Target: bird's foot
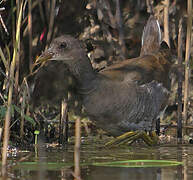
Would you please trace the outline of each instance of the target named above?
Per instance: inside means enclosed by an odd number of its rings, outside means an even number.
[[[159,139],[158,136],[157,136],[155,131],[149,132],[149,134],[148,134],[144,131],[142,132],[140,133],[142,133],[140,138],[144,141],[147,145],[152,146],[157,144]]]
[[[147,145],[151,146],[157,144],[158,140],[158,138],[155,132],[153,131],[148,134],[144,131],[132,131],[130,132],[125,133],[122,135],[117,137],[109,142],[105,144],[105,147],[119,146],[120,145],[128,143],[131,144],[135,141],[139,139],[142,139]]]

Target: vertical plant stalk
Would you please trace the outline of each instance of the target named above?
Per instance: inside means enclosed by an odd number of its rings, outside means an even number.
[[[10,122],[11,116],[11,107],[12,103],[13,87],[13,83],[14,83],[12,79],[14,79],[14,73],[16,61],[16,59],[18,51],[18,43],[20,40],[20,33],[21,23],[22,13],[23,5],[23,1],[22,1],[20,6],[18,19],[17,23],[16,40],[16,41],[13,54],[13,58],[11,63],[10,72],[10,81],[8,97],[8,102],[7,109],[5,117],[4,130],[3,146],[2,153],[2,174],[4,177],[6,173],[7,155],[7,150],[9,139]]]
[[[80,117],[77,117],[75,123],[75,139],[74,154],[74,167],[75,165],[74,172],[75,180],[81,179],[80,176],[80,152],[81,136],[81,122]]]
[[[178,143],[182,143],[182,79],[183,81],[182,76],[181,72],[180,71],[178,78],[178,114],[177,133]],[[178,39],[178,65],[179,65],[181,69],[182,67],[182,40],[183,34],[182,23],[183,19],[181,18],[179,22],[179,26]]]
[[[45,19],[43,11],[42,2],[38,0],[39,11],[41,19],[44,25],[45,25]]]
[[[170,0],[165,0],[164,3],[165,7],[164,8],[164,39],[167,43],[169,46],[170,47],[169,31],[169,6]]]
[[[67,112],[67,104],[65,100],[66,99],[62,100],[61,109],[61,116],[60,120],[59,135],[59,144],[67,144],[68,140],[68,119],[67,115],[68,117]]]
[[[12,33],[13,41],[13,45],[15,42],[15,38],[13,37],[17,37],[15,35],[15,17],[13,11],[14,13],[14,7],[15,9],[14,4],[14,0],[11,0],[11,5],[12,17],[11,15],[12,19]]]
[[[187,0],[187,28],[186,41],[186,45],[185,62],[185,74],[184,91],[184,109],[183,111],[184,121],[186,125],[188,124],[187,113],[188,104],[189,88],[189,73],[190,69],[189,66],[190,52],[191,44],[192,28],[192,0]]]
[[[18,42],[16,39],[15,43],[14,43],[17,48],[17,51],[15,61],[15,68],[14,66],[15,72],[15,77],[13,76],[15,81],[14,82],[14,94],[15,92],[14,101],[17,106],[18,99],[16,98],[18,98],[19,90],[19,71],[20,63],[19,58],[20,52],[19,54],[20,50],[20,39],[19,37]],[[17,37],[18,26],[18,22],[19,12],[20,14],[19,10],[21,6],[21,0],[20,1],[18,0],[16,2],[17,11],[16,12],[17,16],[16,14],[16,35]]]
[[[50,13],[49,15],[51,7],[50,3],[51,5],[51,0],[47,0],[45,4],[44,3],[45,7],[45,12],[46,18],[46,22],[49,22],[50,17]]]
[[[0,142],[1,140],[3,130],[0,126]]]
[[[0,46],[0,56],[3,63],[6,69],[6,71],[9,69],[8,64],[5,57],[3,52]]]
[[[25,87],[23,90],[23,95],[21,105],[21,114],[20,129],[20,136],[21,140],[23,140],[24,132],[24,124],[25,120],[24,122],[25,118],[24,118],[26,106],[26,102],[27,96],[26,98],[27,94],[27,90]],[[26,79],[25,80],[26,82]]]
[[[124,35],[122,23],[122,18],[120,9],[120,5],[119,0],[116,0],[116,21],[117,27],[119,34],[119,42],[121,49],[121,56],[124,60],[125,58],[127,49],[126,51],[126,48],[124,40]]]
[[[151,14],[154,14],[153,10],[153,6],[154,0],[146,0],[147,12]]]
[[[5,31],[8,36],[9,34],[9,33],[5,24],[1,15],[0,13],[0,20],[1,24],[4,29],[4,31]],[[0,8],[0,12],[6,9],[4,8]]]
[[[52,0],[51,9],[50,10],[50,14],[49,19],[50,17],[49,21],[50,19],[49,24],[49,26],[47,38],[47,42],[50,43],[51,42],[51,38],[53,33],[54,25],[55,11],[56,0]]]
[[[29,42],[29,69],[31,74],[32,70],[32,63],[33,65],[32,58],[32,12],[31,14],[32,10],[32,4],[31,0],[28,0],[28,28]]]

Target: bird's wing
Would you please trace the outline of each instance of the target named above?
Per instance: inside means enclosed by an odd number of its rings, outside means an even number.
[[[148,56],[141,57],[125,60],[121,62],[110,66],[100,71],[99,73],[113,80],[120,81],[136,82],[140,84],[142,84],[150,82],[156,78],[156,77],[152,75],[159,69],[161,70],[160,67],[160,65],[156,58],[152,55],[146,55]]]

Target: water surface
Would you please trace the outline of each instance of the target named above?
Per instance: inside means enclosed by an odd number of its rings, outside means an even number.
[[[101,144],[90,143],[88,144],[82,144],[80,155],[81,169],[81,178],[84,180],[123,180],[127,179],[134,180],[182,180],[180,179],[189,180],[193,180],[193,145],[186,146],[180,145],[148,147],[143,146],[121,147],[107,149],[101,148]],[[65,149],[54,147],[48,149],[45,145],[37,149],[37,153],[33,151],[29,152],[17,152],[16,154],[12,153],[9,154],[9,161],[10,167],[8,176],[12,179],[26,179],[30,180],[34,179],[63,180],[69,180],[73,179],[73,168],[74,170],[73,157],[74,153],[73,149],[73,145],[70,145]],[[131,167],[112,167],[94,166],[93,163],[100,162],[109,162],[131,160],[140,160],[138,159],[149,160],[169,160],[183,162],[183,165],[168,167]]]

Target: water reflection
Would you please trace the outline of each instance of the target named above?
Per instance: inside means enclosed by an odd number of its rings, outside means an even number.
[[[86,176],[84,177],[83,175],[83,179],[86,180],[119,180],[124,180],[128,179],[133,180],[176,180],[176,168],[152,168],[124,168],[96,167],[90,167],[88,172]]]
[[[82,180],[123,180],[127,179],[136,180],[193,180],[193,146],[182,146],[177,146],[148,148],[141,147],[125,148],[126,149],[120,148],[112,149],[108,150],[90,146],[84,146],[81,148],[80,159],[81,164],[85,163],[88,165],[81,166],[81,174]],[[14,167],[14,166],[10,168],[9,173],[10,178],[17,179],[35,179],[37,180],[41,178],[48,180],[73,180],[74,167],[73,164],[73,151],[74,153],[73,146],[70,149],[64,150],[54,148],[49,150],[46,149],[43,153],[39,153],[38,159],[41,160],[43,157],[43,162],[55,162],[56,164],[63,163],[65,166],[53,169],[47,166],[43,167],[35,168],[31,166],[26,165]],[[150,159],[171,160],[183,162],[184,164],[182,165],[170,167],[127,168],[111,167],[99,167],[91,165],[94,162],[121,161],[126,160],[133,160],[136,159]],[[37,161],[37,156],[36,158],[34,153],[27,161],[33,162]],[[18,158],[22,156],[21,153]]]

